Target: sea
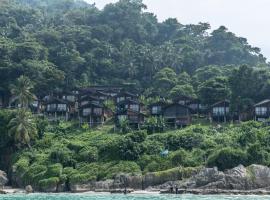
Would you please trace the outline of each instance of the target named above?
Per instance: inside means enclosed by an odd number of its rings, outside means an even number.
[[[238,196],[233,195],[229,196],[217,195],[204,196],[196,195],[171,195],[149,194],[142,194],[144,195],[136,194],[130,194],[126,195],[122,194],[67,194],[63,193],[65,194],[27,194],[29,195],[23,194],[16,194],[4,195],[0,195],[0,200],[269,200],[270,196],[257,196],[253,195],[249,196]]]

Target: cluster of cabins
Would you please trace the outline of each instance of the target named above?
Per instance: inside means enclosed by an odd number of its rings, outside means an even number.
[[[185,96],[180,96],[168,102],[169,101],[162,100],[146,106],[139,101],[139,96],[120,87],[93,86],[85,89],[80,89],[70,92],[54,93],[36,100],[29,106],[33,113],[40,115],[45,115],[51,121],[55,121],[62,120],[66,121],[71,120],[78,120],[80,124],[88,123],[90,127],[92,127],[104,124],[109,119],[114,119],[117,127],[120,124],[121,120],[126,120],[131,127],[137,128],[143,125],[148,117],[162,117],[167,125],[175,128],[189,125],[192,121],[192,115],[197,114],[208,117],[210,121],[219,122],[223,122],[240,119],[240,114],[236,113],[232,115],[230,111],[230,103],[228,100],[224,100],[207,107],[201,104],[200,100]],[[260,121],[266,121],[270,116],[270,100],[265,100],[254,105],[254,109],[243,117],[244,120],[254,119]],[[0,107],[5,108],[13,108],[18,106],[15,101],[9,101],[8,105],[4,103],[4,98],[0,96]]]

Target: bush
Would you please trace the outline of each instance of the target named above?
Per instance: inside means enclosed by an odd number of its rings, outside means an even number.
[[[24,185],[29,185],[29,184],[33,186],[37,186],[39,182],[39,180],[43,179],[45,174],[47,170],[47,167],[43,165],[34,164],[29,167],[27,172],[25,174],[23,178]]]
[[[142,145],[144,153],[150,155],[159,155],[162,150],[164,150],[165,147],[164,146],[161,142],[156,141],[152,140],[146,140]]]
[[[122,160],[137,160],[143,152],[143,149],[141,144],[133,141],[129,138],[121,140],[121,142],[119,146],[119,155]]]
[[[80,162],[96,162],[98,159],[98,151],[96,147],[87,147],[89,148],[85,148],[81,149],[76,157],[76,160]]]
[[[67,145],[68,149],[70,149],[72,151],[79,152],[83,147],[84,149],[84,146],[80,140],[80,142],[76,141],[75,142],[71,142]]]
[[[241,164],[245,165],[247,161],[247,156],[245,152],[239,149],[225,148],[215,152],[211,155],[210,155],[208,159],[207,164],[210,167],[217,167],[221,170],[231,169],[232,168],[237,166]]]
[[[106,178],[110,179],[114,177],[116,175],[122,173],[130,174],[134,175],[137,174],[141,174],[141,170],[138,164],[134,162],[126,161],[120,161],[120,162],[114,165],[107,169],[106,170]]]
[[[61,163],[64,167],[68,166],[72,166],[74,165],[73,154],[69,149],[62,147],[58,147],[54,149],[51,152],[49,157],[52,162],[57,163]]]
[[[172,156],[171,161],[172,159],[172,164],[175,166],[186,166],[186,162],[188,157],[189,156],[187,152],[183,150],[177,150],[179,151],[175,152],[174,153]]]
[[[96,179],[96,176],[93,176],[86,173],[83,174],[77,173],[73,174],[69,177],[69,183],[72,184],[82,184],[87,183],[93,181],[97,180]]]
[[[57,187],[57,186],[59,182],[60,181],[58,177],[50,177],[52,178],[44,179],[39,181],[39,186],[41,190],[42,191],[46,191],[46,189],[50,188]]]
[[[181,148],[188,150],[192,150],[193,148],[197,148],[201,146],[203,143],[203,136],[200,134],[192,132],[182,132],[180,133],[171,135],[167,138],[167,142],[170,150],[177,150]]]
[[[248,162],[246,163],[249,165],[254,164],[269,165],[270,163],[270,157],[268,152],[264,150],[260,144],[257,143],[252,145],[247,149]]]
[[[45,175],[47,177],[60,177],[61,173],[62,175],[63,168],[61,164],[60,163],[56,163],[58,164],[55,164],[48,166],[48,168]]]

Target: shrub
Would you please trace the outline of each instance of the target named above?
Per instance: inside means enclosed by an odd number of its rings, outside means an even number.
[[[114,165],[107,169],[106,170],[106,178],[112,178],[116,175],[120,173],[125,173],[134,175],[137,174],[141,174],[141,170],[138,164],[134,162],[128,161],[120,161],[120,162]]]
[[[48,168],[45,175],[47,177],[60,177],[61,173],[62,175],[63,168],[61,164],[60,163],[56,163],[58,164],[55,164],[48,166]]]
[[[39,181],[39,180],[43,179],[45,174],[47,170],[47,167],[43,165],[34,164],[32,165],[28,168],[28,170],[25,174],[23,178],[24,185],[32,184],[30,185],[34,186],[37,186]]]
[[[247,164],[249,165],[254,164],[269,165],[270,157],[268,152],[263,149],[262,148],[260,144],[257,143],[252,145],[247,149],[248,162]]]
[[[171,135],[167,138],[167,142],[169,147],[169,149],[174,150],[181,148],[188,150],[192,150],[194,148],[200,147],[203,143],[203,136],[200,134],[199,134],[192,132],[182,132],[180,133]]]
[[[129,138],[121,140],[121,143],[119,145],[119,155],[122,160],[137,160],[143,152],[143,150],[141,144],[138,143],[133,141]]]
[[[85,148],[81,149],[76,157],[77,161],[82,162],[96,162],[98,159],[98,151],[96,147],[87,147],[89,148]]]
[[[142,145],[144,153],[150,155],[159,155],[162,150],[164,150],[165,147],[164,146],[162,143],[154,140],[146,140]]]
[[[221,170],[230,169],[239,165],[240,164],[246,165],[247,157],[245,152],[239,149],[225,148],[224,148],[220,150],[215,152],[211,155],[210,155],[208,159],[207,164],[209,167],[213,167],[215,166],[219,168]]]
[[[76,142],[71,142],[67,145],[68,149],[69,149],[73,151],[78,152],[83,148],[84,148],[84,146],[82,142],[80,141],[74,141]]]
[[[57,187],[57,185],[59,182],[60,181],[58,177],[50,177],[52,178],[44,179],[39,181],[39,186],[41,190],[42,191],[46,191],[46,189],[50,188]]]
[[[25,157],[21,157],[15,164],[14,166],[16,169],[16,173],[21,174],[23,174],[28,170],[29,166],[29,158]]]
[[[183,150],[177,150],[179,151],[175,152],[174,153],[172,156],[171,161],[172,159],[172,164],[175,166],[186,166],[186,162],[188,157],[189,156],[187,152]]]
[[[88,183],[88,182],[96,180],[96,176],[93,176],[86,173],[83,174],[77,173],[73,174],[69,177],[69,183],[72,184],[79,184]]]
[[[74,162],[73,158],[73,154],[69,149],[61,147],[56,147],[58,148],[53,149],[51,152],[49,157],[52,162],[57,163],[61,163],[64,167],[67,166],[73,166]]]

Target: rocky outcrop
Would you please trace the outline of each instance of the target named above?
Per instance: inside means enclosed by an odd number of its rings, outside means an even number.
[[[81,183],[69,183],[68,185],[68,191],[75,192],[81,192],[92,191],[101,192],[128,191],[145,189],[147,190],[169,192],[171,188],[179,188],[178,193],[219,194],[240,194],[244,193],[249,194],[268,194],[270,190],[270,168],[260,165],[253,165],[246,167],[239,165],[239,166],[223,172],[218,170],[218,168],[176,168],[161,172],[148,173],[144,175],[117,174],[113,179],[101,181],[92,181]],[[64,182],[62,185],[56,183],[54,184],[46,184],[44,188],[40,188],[42,192],[62,192],[67,191],[67,188]],[[2,171],[0,174],[0,180],[3,184],[7,183],[6,174]]]
[[[252,165],[246,168],[240,164],[239,166],[224,172],[220,171],[216,168],[205,168],[201,169],[198,173],[189,178],[185,180],[181,181],[168,182],[164,184],[159,186],[160,189],[164,189],[164,186],[167,186],[167,189],[172,186],[176,186],[181,189],[198,191],[203,190],[208,190],[210,193],[214,191],[224,191],[222,190],[229,191],[258,191],[256,190],[265,191],[270,191],[270,170],[268,167],[259,165]]]
[[[8,181],[7,174],[3,171],[0,170],[0,188],[1,188],[8,183]]]

